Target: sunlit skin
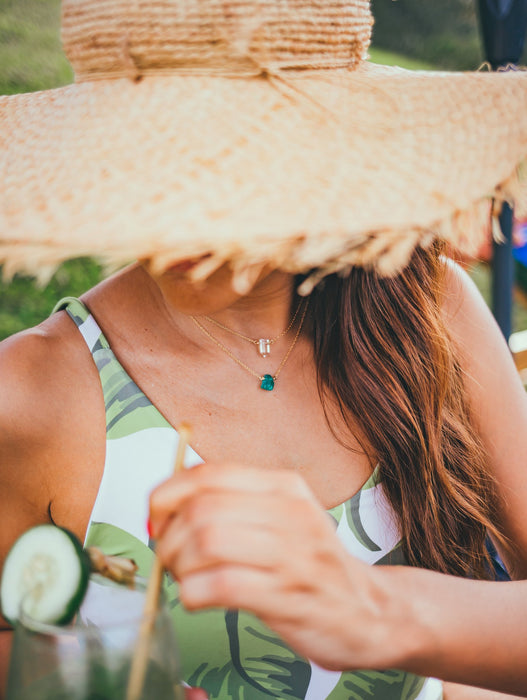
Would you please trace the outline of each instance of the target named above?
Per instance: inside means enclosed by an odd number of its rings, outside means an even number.
[[[224,264],[204,280],[192,281],[191,273],[198,261],[187,260],[175,265],[160,273],[155,272],[147,259],[141,263],[145,270],[158,286],[168,306],[180,312],[187,314],[210,314],[233,305],[243,297],[235,292],[231,285],[232,272],[229,264]]]
[[[141,262],[143,268],[159,288],[167,307],[176,314],[193,315],[199,316],[208,315],[230,327],[254,337],[264,336],[271,337],[278,334],[288,325],[293,291],[293,276],[274,269],[268,266],[258,269],[249,288],[242,294],[235,290],[232,283],[233,273],[229,264],[225,263],[204,280],[193,281],[191,274],[198,261],[188,260],[175,265],[160,273],[154,272],[148,260]]]
[[[149,274],[146,263],[130,267],[82,296],[127,372],[173,427],[187,419],[193,426],[192,445],[207,464],[165,483],[152,496],[152,524],[165,565],[180,581],[188,607],[245,607],[254,611],[304,655],[327,666],[345,668],[358,664],[372,668],[397,667],[466,683],[485,682],[488,686],[520,693],[524,679],[506,671],[510,656],[521,671],[527,650],[522,620],[526,592],[522,582],[494,586],[395,567],[369,567],[349,556],[335,537],[324,510],[349,499],[371,474],[372,464],[356,442],[351,450],[339,443],[328,427],[318,394],[310,334],[301,335],[274,391],[261,392],[257,381],[197,329],[189,315],[207,315],[251,337],[278,335],[289,324],[294,278],[277,270],[260,270],[244,296],[233,290],[230,266],[223,266],[203,283],[193,283],[186,263],[160,275]],[[79,331],[63,312],[0,345],[0,490],[4,519],[0,549],[1,558],[19,533],[36,523],[51,522],[70,528],[83,540],[105,463],[106,421],[99,375]],[[525,395],[506,346],[485,305],[465,280],[454,274],[448,278],[444,314],[450,333],[464,351],[471,403],[479,408],[480,431],[491,453],[493,469],[509,504],[507,532],[527,552],[524,467],[527,460]],[[269,361],[261,359],[253,346],[234,336],[221,336],[235,354],[257,370],[275,367],[291,342],[291,332],[274,346]],[[508,637],[507,657],[495,664],[496,619],[481,614],[501,601],[500,632]],[[497,698],[497,693],[447,686],[446,700]],[[527,575],[527,561],[516,561],[518,576]],[[342,425],[337,411],[330,418],[338,430]]]

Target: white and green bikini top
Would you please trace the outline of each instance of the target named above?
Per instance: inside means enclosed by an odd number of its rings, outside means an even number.
[[[273,698],[308,700],[359,700],[372,698],[378,700],[441,700],[442,684],[436,679],[419,677],[399,670],[340,672],[327,671],[305,658],[299,656],[280,638],[251,614],[230,610],[211,610],[188,613],[179,601],[177,584],[167,575],[165,579],[165,592],[169,601],[179,646],[182,677],[189,685],[204,687],[212,700],[267,700]],[[57,304],[55,311],[65,309],[78,327],[92,355],[100,376],[106,409],[106,456],[103,474],[88,526],[85,544],[98,546],[107,554],[132,558],[137,562],[140,575],[147,576],[154,558],[147,531],[148,497],[154,487],[170,476],[179,435],[126,372],[116,358],[95,320],[83,303],[74,298],[66,298]],[[369,564],[404,564],[399,534],[392,512],[375,473],[352,498],[328,511],[335,522],[336,534],[350,553]],[[189,446],[186,453],[185,466],[191,467],[203,461]],[[344,624],[355,624],[351,618]],[[306,625],[310,610],[306,610]]]

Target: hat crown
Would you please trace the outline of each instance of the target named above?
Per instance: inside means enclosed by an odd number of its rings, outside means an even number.
[[[354,67],[365,57],[370,41],[373,21],[368,0],[62,0],[62,39],[65,52],[79,80],[111,74],[120,75],[150,73],[160,71],[239,72],[302,68]]]

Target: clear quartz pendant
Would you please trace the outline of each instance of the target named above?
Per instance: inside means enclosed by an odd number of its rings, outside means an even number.
[[[261,356],[265,358],[266,357],[270,354],[270,341],[269,339],[261,338],[258,342],[258,349]]]

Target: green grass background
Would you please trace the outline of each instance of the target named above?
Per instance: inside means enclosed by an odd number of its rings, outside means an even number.
[[[61,49],[60,36],[60,0],[0,0],[0,94],[12,94],[52,88],[70,83],[73,79],[73,73]],[[56,301],[62,296],[71,295],[77,296],[97,282],[102,276],[101,268],[91,259],[72,260],[61,266],[49,284],[44,288],[38,287],[32,279],[17,275],[10,283],[0,282],[0,339],[39,323],[48,316]],[[431,69],[433,64],[414,58],[408,58],[375,46],[371,49],[371,59],[376,62],[416,69]],[[473,276],[488,301],[489,295],[489,271],[485,266],[479,265],[473,269]],[[514,306],[514,329],[527,328],[527,313],[521,303]]]
[[[0,94],[9,94],[39,90],[66,84],[72,81],[73,73],[61,49],[60,36],[60,0],[0,0]]]

